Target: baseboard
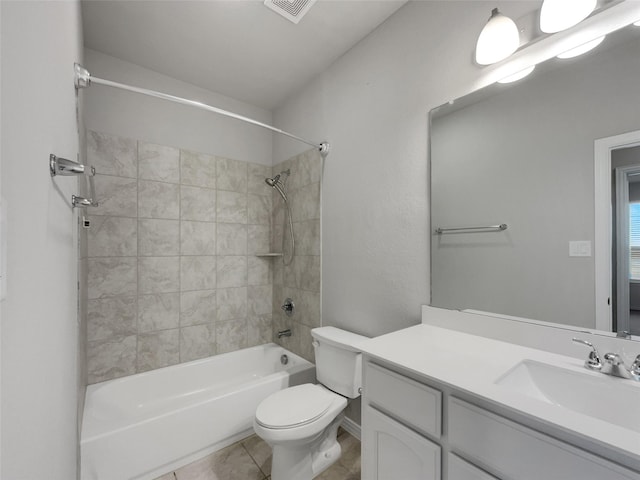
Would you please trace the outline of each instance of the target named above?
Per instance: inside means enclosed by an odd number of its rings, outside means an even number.
[[[341,425],[342,428],[354,437],[361,441],[361,426],[356,423],[356,422],[349,418],[345,417]]]

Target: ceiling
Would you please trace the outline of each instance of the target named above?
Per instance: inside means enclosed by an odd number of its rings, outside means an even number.
[[[156,0],[150,1],[84,0],[82,10],[85,46],[169,76],[269,110],[274,109],[288,96],[294,93],[372,31],[404,4],[407,0],[318,0],[297,26],[264,6],[262,0],[216,0],[196,1]]]

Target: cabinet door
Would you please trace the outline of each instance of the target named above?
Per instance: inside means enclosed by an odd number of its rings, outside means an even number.
[[[468,463],[457,456],[449,453],[448,458],[448,480],[497,480],[496,478]]]
[[[440,447],[420,435],[383,414],[366,404],[364,412],[362,447],[362,478],[368,480],[440,480]]]

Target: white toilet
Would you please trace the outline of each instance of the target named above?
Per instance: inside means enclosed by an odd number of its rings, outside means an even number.
[[[317,378],[320,384],[305,384],[285,389],[271,395],[261,402],[256,411],[254,422],[254,431],[273,448],[273,458],[271,480],[311,480],[339,459],[341,451],[337,438],[337,430],[344,417],[343,411],[347,405],[347,398],[359,398],[362,378],[362,356],[358,345],[369,338],[333,327],[322,327],[311,330],[315,352]]]

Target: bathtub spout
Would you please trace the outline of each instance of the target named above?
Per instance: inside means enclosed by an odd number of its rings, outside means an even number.
[[[291,329],[285,329],[287,330],[282,330],[277,333],[278,338],[287,337],[291,337],[292,334]]]

